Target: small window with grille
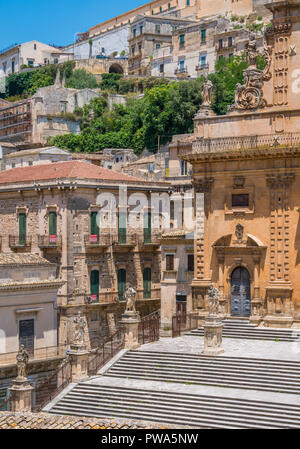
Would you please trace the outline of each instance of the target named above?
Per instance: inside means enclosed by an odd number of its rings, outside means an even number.
[[[249,194],[232,194],[232,207],[249,207]]]

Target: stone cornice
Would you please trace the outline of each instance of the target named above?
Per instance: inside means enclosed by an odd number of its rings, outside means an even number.
[[[230,150],[214,152],[196,153],[181,156],[181,159],[185,160],[189,162],[195,162],[199,161],[204,162],[218,161],[231,160],[247,160],[264,159],[285,158],[300,157],[300,144],[299,146],[291,147],[281,146],[283,147],[274,147],[251,149]]]
[[[56,280],[53,281],[47,281],[31,282],[25,283],[27,282],[22,282],[6,283],[0,284],[0,292],[7,291],[31,290],[34,289],[47,289],[56,288],[56,289],[64,285],[65,281]]]

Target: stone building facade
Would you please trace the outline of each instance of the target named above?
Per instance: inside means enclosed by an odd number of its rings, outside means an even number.
[[[63,282],[58,280],[56,276],[56,265],[36,254],[23,252],[19,253],[15,252],[9,253],[1,252],[0,257],[1,274],[0,279],[0,403],[8,394],[8,388],[16,375],[16,368],[15,363],[19,345],[24,344],[29,355],[29,363],[28,370],[31,383],[35,385],[51,373],[60,362],[65,354],[66,347],[57,345],[58,338],[57,313],[57,293]]]
[[[144,193],[150,201],[150,193],[168,192],[170,187],[167,183],[153,183],[135,178],[82,161],[67,161],[55,163],[14,168],[0,173],[0,218],[2,225],[2,252],[6,254],[29,252],[41,255],[56,266],[56,276],[64,283],[58,291],[59,325],[59,344],[69,343],[72,318],[79,309],[85,313],[88,325],[85,338],[88,345],[95,347],[103,337],[113,330],[113,326],[109,329],[110,319],[107,314],[114,314],[114,322],[124,309],[123,292],[128,281],[137,289],[138,309],[143,316],[160,307],[160,248],[158,235],[154,229],[147,232],[143,230],[146,217],[151,217],[150,202],[140,218],[138,230],[125,224],[129,209],[119,201],[119,186],[127,187],[128,197],[132,194]],[[100,224],[100,231],[96,219],[101,207],[97,202],[97,196],[102,193],[110,194],[116,199],[117,217],[113,230]]]
[[[204,196],[204,213],[197,209],[197,225],[195,243],[195,275],[192,285],[194,298],[199,315],[204,318],[208,312],[207,291],[211,282],[221,291],[220,312],[224,317],[235,316],[250,317],[251,322],[270,327],[300,327],[299,241],[300,142],[299,111],[299,55],[297,50],[300,40],[300,6],[298,0],[272,1],[268,6],[273,15],[272,27],[266,31],[265,57],[268,64],[264,71],[256,69],[257,48],[255,40],[251,40],[247,49],[249,67],[244,74],[244,85],[237,85],[235,101],[226,116],[214,116],[207,106],[201,108],[195,119],[194,137],[178,141],[178,154],[193,165],[193,183],[196,194]],[[204,222],[204,232],[200,229]]]

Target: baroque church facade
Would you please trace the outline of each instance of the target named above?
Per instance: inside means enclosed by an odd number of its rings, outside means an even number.
[[[300,56],[300,5],[298,0],[274,1],[266,6],[273,12],[272,26],[267,30],[264,54],[267,63],[264,70],[258,70],[255,65],[258,54],[254,35],[247,48],[248,66],[244,73],[244,85],[237,85],[235,103],[225,116],[215,116],[211,109],[210,100],[211,85],[206,84],[205,101],[194,119],[195,127],[194,136],[177,140],[179,156],[193,165],[193,182],[195,191],[204,202],[204,211],[198,207],[196,211],[197,229],[195,235],[195,272],[192,284],[194,308],[203,319],[208,313],[208,288],[212,282],[220,291],[220,312],[223,317],[250,317],[250,322],[267,327],[300,327],[300,226],[299,222],[300,202]]]

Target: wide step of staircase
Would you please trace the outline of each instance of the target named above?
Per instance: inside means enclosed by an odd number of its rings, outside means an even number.
[[[185,384],[206,385],[277,392],[296,394],[300,394],[300,362],[228,357],[219,356],[213,358],[208,356],[158,352],[138,351],[128,351],[106,372],[105,376],[161,381],[177,382]]]
[[[300,335],[300,328],[299,331],[299,336],[297,336],[295,330],[291,329],[267,328],[257,327],[256,325],[250,324],[248,320],[228,319],[223,321],[223,337],[238,339],[265,340],[280,341],[284,341],[289,342],[297,340]],[[203,327],[186,333],[186,335],[197,336],[204,336],[204,328]]]
[[[245,429],[262,428],[300,428],[300,406],[239,399],[224,398],[218,397],[160,391],[146,390],[109,386],[109,380],[106,385],[100,385],[88,383],[79,383],[57,403],[53,407],[50,412],[55,414],[85,416],[90,417],[114,417],[153,421],[157,422],[191,426],[197,428],[240,428]]]

